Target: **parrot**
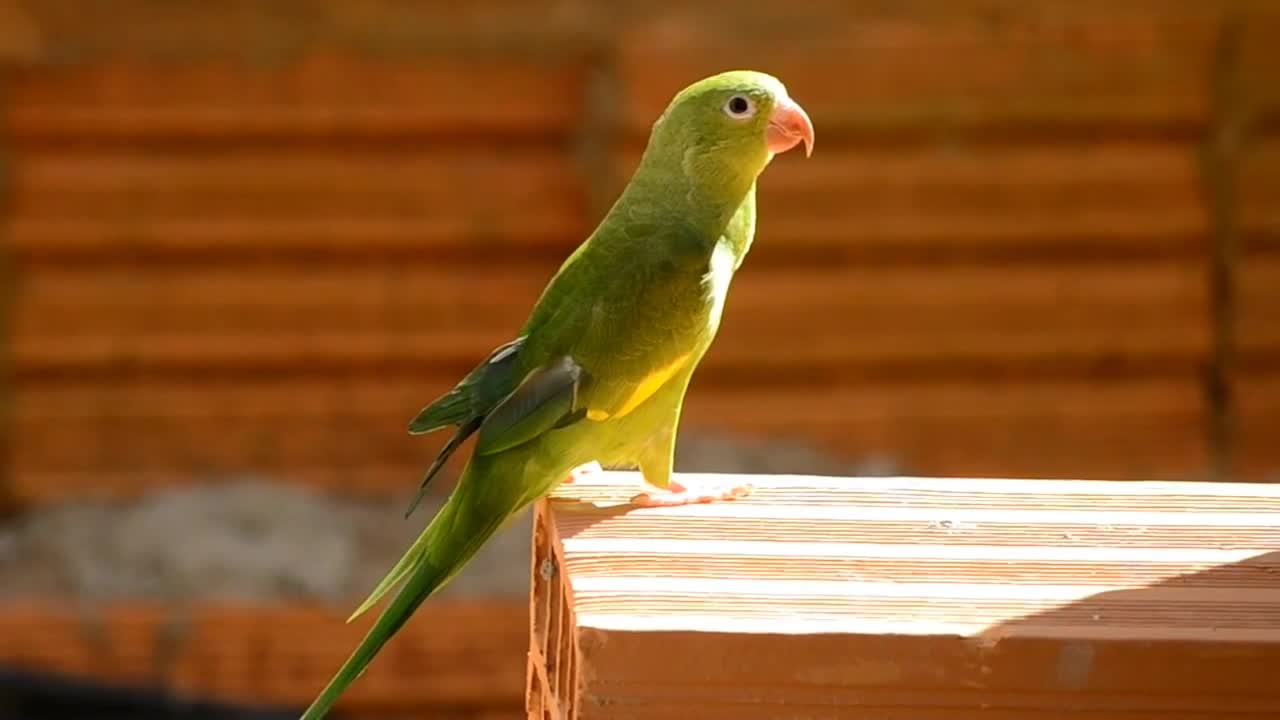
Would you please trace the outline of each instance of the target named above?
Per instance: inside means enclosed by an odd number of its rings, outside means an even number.
[[[394,588],[400,588],[343,665],[302,716],[302,720],[320,720],[422,603],[452,579],[498,529],[560,484],[593,467],[637,468],[646,487],[630,501],[639,508],[731,500],[749,493],[749,487],[687,487],[672,478],[677,428],[690,378],[718,332],[731,280],[749,251],[756,231],[756,181],[775,156],[804,143],[806,158],[812,154],[815,132],[809,117],[776,76],[749,70],[732,70],[698,80],[677,93],[650,128],[647,143],[633,175],[594,230],[555,271],[514,339],[496,348],[450,390],[422,409],[408,425],[411,435],[455,428],[424,475],[406,516],[410,515],[431,481],[466,439],[475,438],[471,453],[443,507],[347,622],[365,613]]]

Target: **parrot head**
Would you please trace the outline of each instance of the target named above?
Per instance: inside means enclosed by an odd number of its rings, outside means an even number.
[[[775,77],[759,72],[739,70],[721,73],[698,81],[679,92],[654,124],[645,154],[648,160],[668,168],[678,168],[683,180],[705,201],[709,196],[724,194],[726,200],[744,195],[775,155],[791,149],[803,142],[807,157],[813,150],[814,130],[807,113],[790,97],[784,85]]]

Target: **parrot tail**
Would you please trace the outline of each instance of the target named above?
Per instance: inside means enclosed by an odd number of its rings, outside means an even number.
[[[360,676],[375,656],[424,601],[448,582],[507,520],[527,504],[519,500],[514,503],[490,491],[474,462],[469,464],[450,498],[406,553],[348,620],[354,619],[376,604],[389,590],[403,581],[403,586],[388,605],[349,658],[302,716],[300,720],[321,720],[348,686]]]

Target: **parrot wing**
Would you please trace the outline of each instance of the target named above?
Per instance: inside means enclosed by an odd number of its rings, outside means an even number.
[[[498,347],[451,390],[421,410],[409,424],[409,434],[423,434],[451,425],[462,425],[478,416],[483,416],[515,387],[512,375],[514,365],[526,338],[522,336]]]
[[[489,455],[523,444],[547,431],[565,426],[585,417],[585,411],[575,407],[585,373],[575,361],[566,356],[531,372],[518,387],[478,424],[479,433],[475,455]],[[348,619],[354,619],[374,605],[392,588],[416,570],[428,549],[428,543],[420,539],[399,561]]]
[[[451,390],[421,410],[409,424],[409,434],[424,434],[454,424],[459,428],[442,448],[421,479],[418,490],[405,512],[405,518],[410,516],[423,499],[431,482],[462,443],[480,428],[486,417],[511,391],[516,384],[514,376],[514,365],[525,340],[523,336],[498,347]]]
[[[577,406],[581,386],[585,377],[583,369],[572,357],[563,356],[550,364],[529,373],[512,393],[493,409],[480,426],[475,453],[482,455],[492,454],[523,444],[549,430],[569,424],[586,416],[586,411]]]

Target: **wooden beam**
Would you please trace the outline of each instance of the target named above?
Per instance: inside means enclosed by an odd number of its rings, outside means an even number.
[[[687,484],[751,481],[757,491],[744,501],[664,509],[635,509],[626,502],[640,487],[635,474],[607,473],[564,488],[539,506],[535,535],[529,717],[627,720],[679,717],[754,719],[779,717],[866,718],[1010,718],[1175,719],[1270,716],[1280,704],[1280,551],[1280,487],[1237,484],[950,479],[685,476]]]

